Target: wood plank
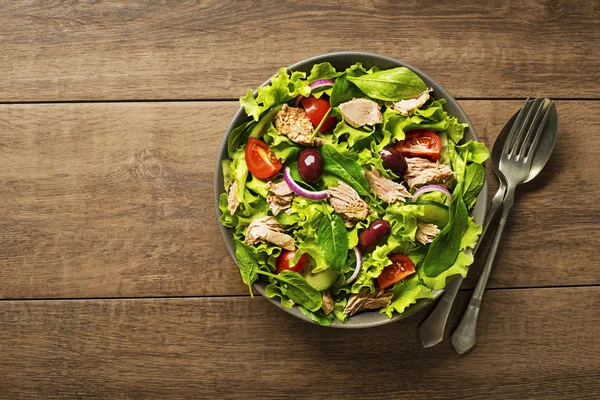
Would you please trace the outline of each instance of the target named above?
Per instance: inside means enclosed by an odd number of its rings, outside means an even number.
[[[286,398],[359,398],[363,399],[406,398],[446,399],[535,398],[545,399],[596,398],[600,387],[600,342],[596,329],[600,321],[600,287],[524,290],[498,290],[487,293],[480,321],[478,346],[469,356],[457,356],[447,340],[433,349],[423,350],[416,337],[416,328],[422,316],[416,315],[404,321],[366,330],[333,330],[306,323],[276,309],[261,298],[168,299],[85,301],[0,301],[0,361],[4,371],[0,375],[0,398],[164,399],[177,398],[279,399]],[[451,326],[455,325],[461,306],[453,311]],[[466,305],[468,292],[459,297],[460,306]]]
[[[106,104],[0,105],[0,199],[0,282],[0,298],[84,298],[247,294],[247,288],[243,285],[218,233],[212,201],[213,171],[218,144],[237,105],[231,102],[186,103],[128,103]],[[555,152],[539,178],[522,188],[500,248],[497,263],[490,280],[490,287],[513,287],[600,284],[600,259],[595,238],[600,226],[600,206],[596,200],[600,193],[596,170],[591,161],[600,155],[600,144],[588,138],[600,133],[600,101],[560,101],[558,105],[561,130]],[[483,141],[491,145],[504,122],[521,103],[516,101],[462,101]],[[489,170],[488,177],[494,190],[495,182]]]
[[[213,1],[192,2],[122,1],[82,2],[73,0],[19,1],[2,0],[0,4],[0,40],[2,44],[0,101],[32,101],[108,99],[197,99],[236,98],[264,81],[280,67],[322,53],[347,50],[371,51],[402,59],[428,72],[458,97],[523,97],[532,93],[556,97],[599,98],[597,56],[600,51],[600,3],[578,0],[556,2],[515,0],[488,5],[475,2],[391,1],[341,3],[327,0],[295,2],[266,1],[257,3]]]

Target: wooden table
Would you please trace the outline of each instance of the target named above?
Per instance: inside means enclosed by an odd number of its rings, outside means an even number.
[[[0,397],[4,399],[36,398],[127,399],[208,398],[275,399],[298,398],[388,398],[551,399],[600,398],[600,193],[598,161],[600,157],[600,3],[596,1],[510,1],[487,5],[477,1],[280,2],[188,1],[1,1],[0,9]],[[399,58],[430,73],[461,102],[481,139],[491,146],[502,125],[528,94],[555,98],[559,115],[559,136],[553,156],[538,178],[518,191],[517,201],[501,245],[480,318],[478,347],[469,356],[457,356],[447,340],[433,349],[421,349],[415,331],[426,312],[400,322],[366,330],[330,330],[295,319],[259,297],[250,298],[218,233],[213,206],[213,170],[217,148],[238,105],[237,98],[275,72],[277,68],[320,53],[344,50],[371,51]],[[451,333],[474,287],[476,272],[471,274],[461,291],[448,328]],[[498,187],[489,169],[490,194]],[[473,273],[483,261],[484,251],[477,257]]]

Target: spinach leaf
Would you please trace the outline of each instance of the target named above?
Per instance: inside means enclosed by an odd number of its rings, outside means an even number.
[[[271,299],[275,298],[279,298],[281,304],[284,308],[289,309],[293,307],[294,303],[283,294],[280,287],[273,283],[266,285],[265,292],[266,297]]]
[[[459,195],[453,199],[450,209],[450,220],[447,226],[439,233],[431,244],[419,272],[428,277],[436,277],[451,267],[457,258],[460,251],[462,238],[469,225],[468,212],[462,197],[463,196]]]
[[[251,120],[240,125],[232,130],[228,138],[227,148],[229,157],[232,158],[236,150],[245,143],[248,137],[250,129],[255,122]]]
[[[354,85],[347,80],[347,75],[345,74],[337,78],[332,89],[330,100],[331,107],[336,107],[340,104],[353,99],[353,98],[364,97],[363,93]]]
[[[235,250],[237,262],[243,282],[249,287],[250,293],[253,297],[251,286],[258,278],[259,266],[258,262],[244,244],[236,240],[235,243]]]
[[[405,98],[409,98],[417,95],[426,89],[426,85],[420,77],[406,67],[399,67],[393,69],[385,70],[359,76],[348,76],[347,80],[351,82],[355,85],[364,93],[370,97],[381,100],[388,101],[397,101]]]
[[[321,152],[324,162],[324,171],[337,176],[345,181],[358,192],[361,196],[370,196],[367,182],[362,169],[358,163],[352,159],[343,155],[336,150],[334,146],[326,144],[322,147]]]
[[[357,98],[365,97],[362,91],[352,83],[348,81],[347,77],[358,77],[369,73],[364,68],[361,63],[356,63],[350,67],[341,75],[335,81],[330,98],[330,103],[332,108],[335,107],[344,102]]]
[[[333,313],[327,315],[320,309],[314,312],[312,312],[301,306],[299,308],[302,313],[313,321],[317,323],[322,326],[330,326],[333,321],[334,317]]]
[[[311,83],[318,80],[330,79],[334,79],[342,74],[342,72],[338,72],[329,62],[324,62],[317,64],[313,65],[310,74],[307,79],[308,82]]]
[[[261,270],[257,272],[275,279],[280,283],[281,292],[290,299],[296,303],[306,308],[311,311],[315,311],[320,309],[322,305],[322,298],[320,292],[315,289],[307,283],[305,279],[298,273],[290,270],[284,270],[276,275],[265,271]]]
[[[319,247],[325,258],[330,268],[339,273],[341,273],[346,262],[348,251],[348,235],[342,218],[337,214],[333,214],[331,219],[327,218],[322,218],[317,233]]]
[[[468,209],[472,208],[476,201],[476,198],[483,186],[485,178],[485,171],[484,167],[480,164],[476,163],[470,163],[466,168],[465,173],[464,190],[463,199],[465,204]]]

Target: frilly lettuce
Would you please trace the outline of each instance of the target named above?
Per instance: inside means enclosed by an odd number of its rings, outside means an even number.
[[[402,313],[406,310],[406,308],[412,304],[414,304],[420,299],[429,299],[433,298],[432,290],[426,286],[420,281],[418,276],[414,275],[394,285],[391,289],[394,295],[391,300],[391,302],[388,307],[381,309],[380,313],[385,313],[391,319],[393,312]]]
[[[246,95],[240,98],[240,103],[245,110],[247,115],[251,116],[254,120],[258,121],[262,113],[273,106],[285,103],[294,98],[298,95],[309,96],[311,91],[306,80],[306,73],[297,71],[291,72],[291,75],[285,67],[279,69],[276,75],[272,77],[271,84],[257,88],[257,95],[256,100],[251,89],[249,89]]]
[[[350,147],[354,147],[355,144],[360,141],[371,136],[373,134],[373,130],[369,130],[365,128],[355,128],[349,125],[345,121],[341,121],[335,126],[333,133],[335,137],[339,142],[342,137],[347,137],[347,142]]]
[[[297,159],[300,152],[303,149],[283,135],[279,134],[275,127],[271,124],[266,131],[264,135],[263,140],[268,144],[270,149],[281,162],[284,163]]]

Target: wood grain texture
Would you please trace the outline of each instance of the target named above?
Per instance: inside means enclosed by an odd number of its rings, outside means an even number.
[[[523,97],[532,93],[554,97],[599,98],[600,2],[580,0],[552,1],[512,1],[490,4],[467,1],[355,1],[351,2],[323,1],[282,2],[278,1],[130,1],[17,1],[1,0],[0,5],[0,72],[0,101],[104,100],[111,99],[197,99],[236,98],[261,83],[280,67],[326,52],[349,50],[371,51],[399,58],[428,72],[458,97]]]
[[[217,149],[227,125],[237,106],[231,102],[197,103],[129,103],[107,104],[0,105],[0,199],[0,266],[0,298],[85,298],[248,294],[227,252],[217,229],[212,197],[213,174]],[[519,189],[517,201],[500,247],[496,267],[490,279],[490,287],[522,287],[600,284],[600,255],[597,250],[596,234],[600,228],[600,213],[598,176],[592,160],[600,153],[600,144],[588,138],[600,133],[600,102],[560,101],[558,105],[560,131],[555,151],[546,168],[537,179]],[[491,145],[504,123],[521,102],[515,101],[462,101],[483,141]],[[497,185],[489,170],[490,195]],[[475,280],[469,280],[467,287],[473,287]]]
[[[501,290],[488,292],[480,321],[478,347],[469,356],[457,356],[448,341],[432,349],[422,349],[416,337],[416,327],[422,316],[416,315],[401,322],[364,330],[333,330],[306,323],[276,309],[261,298],[174,299],[85,301],[0,301],[0,364],[4,367],[0,379],[0,398],[156,399],[247,398],[276,399],[290,398],[417,399],[536,399],[597,398],[600,387],[600,344],[597,327],[600,322],[600,288],[561,288],[529,290]],[[454,326],[459,309],[466,305],[467,293],[461,293],[450,326]]]

